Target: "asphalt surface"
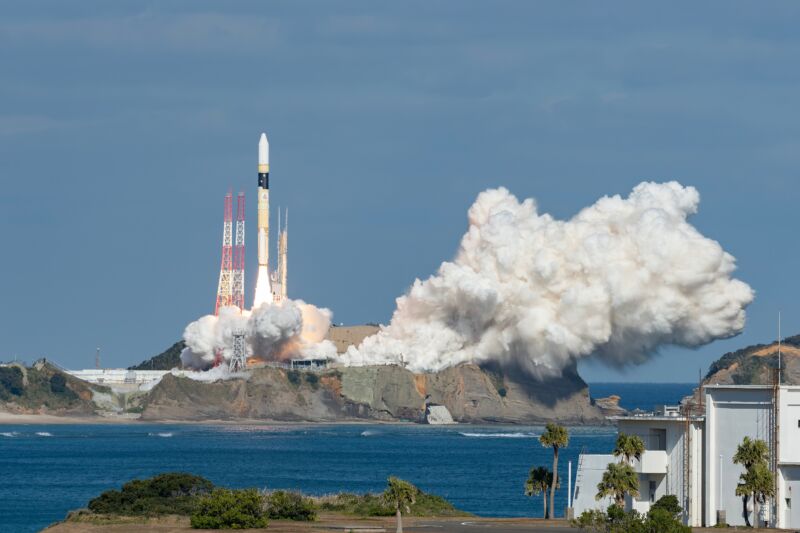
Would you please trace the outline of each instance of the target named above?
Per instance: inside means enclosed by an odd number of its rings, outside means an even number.
[[[426,520],[418,519],[413,526],[404,527],[404,531],[426,533],[474,533],[478,531],[489,531],[493,533],[514,533],[523,531],[531,533],[577,533],[581,531],[575,528],[533,523],[529,521],[512,521],[500,520],[496,521],[486,520],[474,520],[466,519],[462,521],[444,520]],[[387,528],[387,532],[395,530]]]

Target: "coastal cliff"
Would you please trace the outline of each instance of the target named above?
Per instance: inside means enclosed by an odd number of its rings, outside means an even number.
[[[457,422],[529,424],[555,420],[564,423],[603,423],[602,411],[591,403],[587,387],[574,368],[567,369],[562,377],[539,381],[518,372],[510,372],[463,363],[436,373],[415,374],[401,367],[392,365],[336,368],[319,373],[291,371],[269,367],[251,369],[249,379],[231,379],[208,383],[167,374],[143,401],[142,420],[252,419],[259,420],[327,422],[348,420],[417,421],[423,419],[427,402],[446,406]]]

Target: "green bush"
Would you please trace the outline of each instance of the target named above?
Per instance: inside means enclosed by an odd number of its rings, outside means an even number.
[[[261,496],[257,490],[253,489],[238,490],[220,489],[215,489],[212,493],[199,499],[196,510],[191,517],[191,527],[198,529],[236,529],[259,528],[267,527],[268,521],[262,502]]]
[[[7,367],[0,367],[0,398],[9,400],[11,395],[16,396],[22,395],[24,391],[23,380],[23,374],[19,367],[13,366]]]
[[[299,521],[312,521],[316,519],[316,512],[314,503],[310,498],[304,497],[300,492],[278,490],[267,494],[266,498],[267,513],[269,519],[283,519]]]
[[[152,478],[141,480],[136,479],[124,484],[120,490],[110,490],[103,493],[89,502],[88,507],[92,512],[100,514],[135,515],[145,515],[150,516],[168,514],[188,515],[194,512],[197,504],[198,496],[209,493],[213,488],[213,484],[205,478],[185,473],[175,472],[157,475]]]
[[[305,374],[305,380],[312,388],[316,390],[318,388],[319,378],[315,373],[309,372]]]
[[[301,380],[301,376],[299,371],[295,370],[291,370],[287,371],[287,378],[290,383],[296,386],[300,384]]]
[[[682,509],[675,495],[664,495],[651,506],[650,512],[657,509],[662,509],[666,511],[674,517],[682,513]]]
[[[653,507],[647,515],[643,515],[635,511],[627,511],[616,505],[609,506],[607,513],[596,510],[585,511],[576,519],[572,521],[573,525],[586,530],[599,533],[691,533],[691,528],[683,525],[676,515],[680,513],[680,506],[674,515],[669,509],[674,508],[671,501],[667,500],[658,507]],[[677,505],[677,501],[673,502]]]
[[[66,392],[66,379],[63,374],[59,373],[54,373],[51,377],[49,381],[51,391],[56,394],[60,394]]]

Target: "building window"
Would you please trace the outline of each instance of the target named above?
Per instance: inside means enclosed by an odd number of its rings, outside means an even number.
[[[651,480],[649,483],[650,497],[650,501],[652,504],[655,500],[656,486],[656,482]]]

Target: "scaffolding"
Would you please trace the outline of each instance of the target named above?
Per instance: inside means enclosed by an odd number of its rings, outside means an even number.
[[[233,268],[232,247],[233,227],[232,214],[232,194],[230,191],[225,195],[224,204],[224,215],[223,234],[222,255],[219,278],[215,309],[215,315],[219,315],[219,310],[223,307],[232,305],[232,272]]]
[[[233,373],[245,371],[247,367],[246,358],[247,360],[245,341],[245,334],[243,330],[237,330],[233,332],[233,353],[229,362],[229,371]]]

